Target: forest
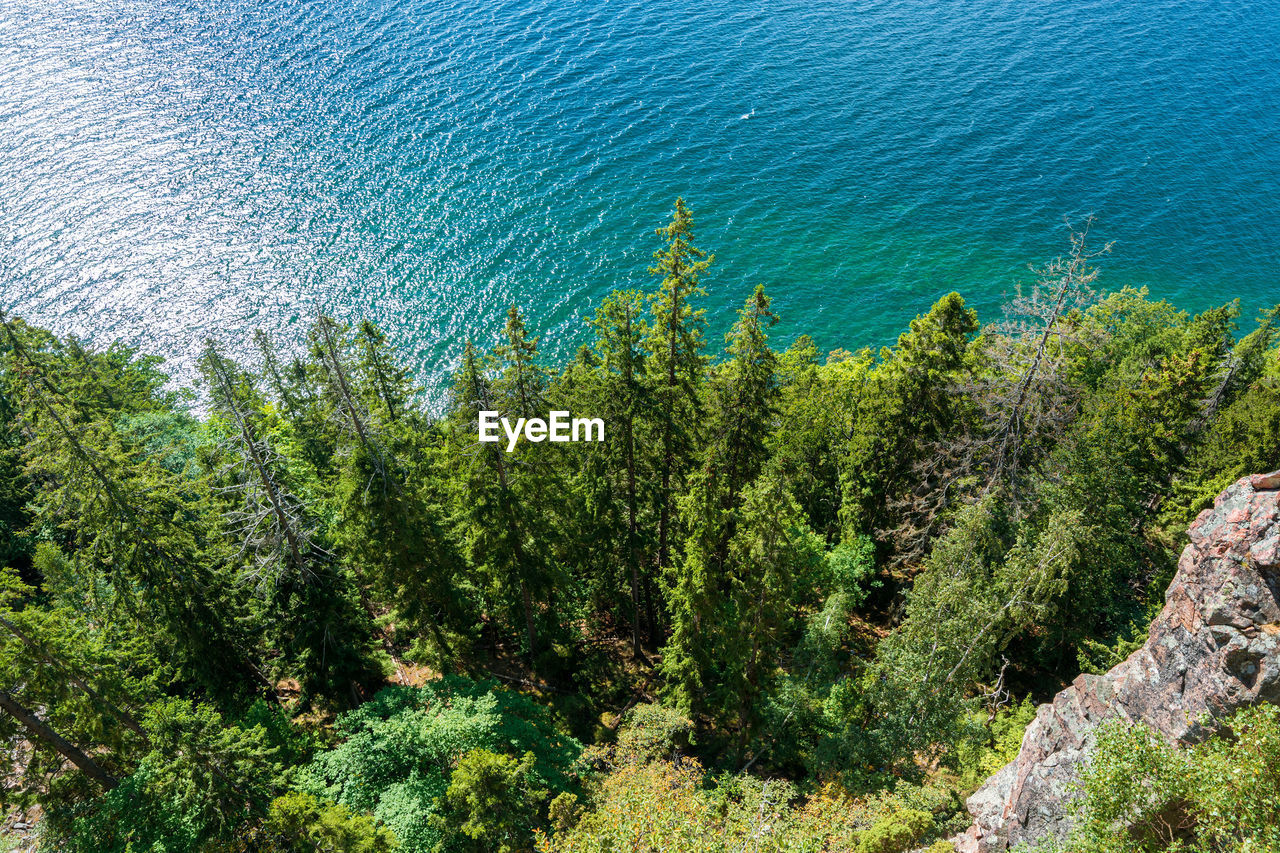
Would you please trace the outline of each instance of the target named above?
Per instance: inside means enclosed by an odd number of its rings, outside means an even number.
[[[1196,514],[1241,475],[1280,468],[1280,307],[1246,318],[1235,302],[1192,315],[1139,289],[1102,290],[1106,246],[1075,230],[1061,256],[1034,268],[998,317],[980,319],[956,292],[908,312],[894,346],[823,352],[808,335],[778,347],[769,337],[777,319],[767,288],[717,282],[683,200],[655,235],[650,290],[617,290],[592,308],[586,343],[563,365],[539,355],[538,321],[513,306],[494,345],[460,341],[447,406],[429,410],[410,362],[376,325],[317,316],[301,341],[254,332],[251,364],[208,341],[194,389],[171,382],[160,359],[121,344],[98,348],[4,315],[0,342],[0,724],[9,752],[4,805],[39,817],[39,850],[81,853],[548,851],[944,851],[969,821],[962,800],[1015,754],[1034,709],[1082,672],[1105,672],[1143,642]],[[1075,851],[1280,849],[1280,713],[1259,707],[1228,736],[1180,751],[1136,727],[1110,729],[1081,793],[1076,834],[1054,848]],[[479,412],[543,419],[554,409],[605,421],[604,442],[479,443]],[[1117,815],[1156,814],[1175,798],[1195,820],[1179,839],[1115,830]],[[742,307],[727,334],[711,333],[702,305],[709,288],[741,287]]]

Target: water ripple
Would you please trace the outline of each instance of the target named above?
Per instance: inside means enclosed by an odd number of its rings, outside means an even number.
[[[204,336],[221,337],[242,353],[255,325],[296,335],[317,310],[376,319],[409,347],[436,395],[466,336],[491,342],[512,300],[530,309],[550,351],[566,354],[583,338],[582,320],[610,287],[645,284],[653,231],[678,193],[694,204],[705,244],[717,252],[709,315],[718,334],[757,281],[771,287],[783,316],[782,337],[808,330],[826,347],[884,343],[937,294],[958,287],[990,317],[1026,266],[1063,248],[1062,219],[1097,211],[1103,236],[1120,241],[1103,283],[1143,284],[1191,309],[1241,296],[1249,312],[1276,298],[1280,216],[1273,201],[1280,189],[1280,6],[1264,4],[1089,1],[1064,6],[1043,0],[901,3],[878,0],[552,3],[548,0],[250,3],[246,0],[8,1],[0,7],[0,278],[5,305],[35,321],[98,341],[120,338],[163,352],[184,378]]]

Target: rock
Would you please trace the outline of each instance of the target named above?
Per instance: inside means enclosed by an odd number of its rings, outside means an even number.
[[[1063,838],[1070,829],[1069,791],[1095,746],[1098,726],[1113,718],[1144,722],[1174,744],[1198,742],[1212,732],[1213,721],[1249,704],[1280,701],[1280,475],[1279,471],[1241,479],[1221,494],[1193,523],[1164,607],[1150,627],[1147,643],[1104,676],[1081,675],[1049,704],[1041,706],[1025,734],[1017,758],[991,778],[966,804],[975,823],[953,842],[960,853],[992,853],[1047,837]]]
[[[1269,474],[1264,474],[1254,475],[1250,478],[1252,487],[1257,491],[1275,490],[1280,489],[1280,470]]]

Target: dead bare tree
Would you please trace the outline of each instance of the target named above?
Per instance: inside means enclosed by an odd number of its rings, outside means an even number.
[[[944,529],[956,501],[1004,488],[1016,512],[1024,493],[1020,486],[1079,413],[1079,399],[1066,374],[1073,346],[1087,345],[1088,328],[1079,322],[1080,313],[1097,299],[1093,286],[1099,273],[1093,262],[1111,251],[1111,242],[1095,249],[1089,245],[1090,218],[1080,231],[1071,231],[1069,252],[1040,267],[1031,267],[1037,277],[1028,294],[1020,291],[1004,306],[1004,319],[984,328],[978,352],[980,360],[969,375],[956,377],[950,395],[956,407],[956,424],[948,434],[938,438],[912,467],[912,488],[888,502],[897,526],[876,533],[892,543],[897,564],[917,564]]]
[[[1079,313],[1097,299],[1094,284],[1100,271],[1092,263],[1112,250],[1112,242],[1094,250],[1087,243],[1093,220],[1090,216],[1081,230],[1070,233],[1071,251],[1034,270],[1038,278],[1027,296],[1020,292],[1005,306],[1005,319],[995,325],[988,334],[989,383],[976,394],[990,428],[985,440],[984,493],[1004,483],[1013,486],[1016,501],[1016,482],[1027,468],[1033,468],[1045,451],[1078,414],[1078,401],[1065,373],[1072,345],[1082,342],[1085,333],[1077,320]]]
[[[252,399],[254,393],[251,381],[235,364],[221,354],[213,342],[209,340],[201,357],[201,366],[209,383],[212,404],[231,426],[233,433],[232,461],[223,474],[229,474],[230,484],[221,488],[224,493],[235,493],[240,498],[238,507],[230,511],[226,517],[229,532],[241,542],[241,555],[252,553],[255,567],[251,577],[260,584],[277,581],[283,573],[304,577],[311,575],[311,564],[328,556],[314,541],[314,527],[301,500],[287,489],[280,476],[284,464],[273,445],[262,433],[262,427]]]

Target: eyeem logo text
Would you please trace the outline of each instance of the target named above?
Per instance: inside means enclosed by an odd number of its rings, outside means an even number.
[[[480,411],[478,421],[479,442],[501,442],[502,436],[498,434],[499,425],[507,439],[506,452],[513,452],[521,435],[530,442],[537,443],[548,440],[554,442],[604,441],[604,421],[600,418],[570,418],[569,411],[550,411],[548,420],[537,418],[518,418],[514,425],[497,411]]]

